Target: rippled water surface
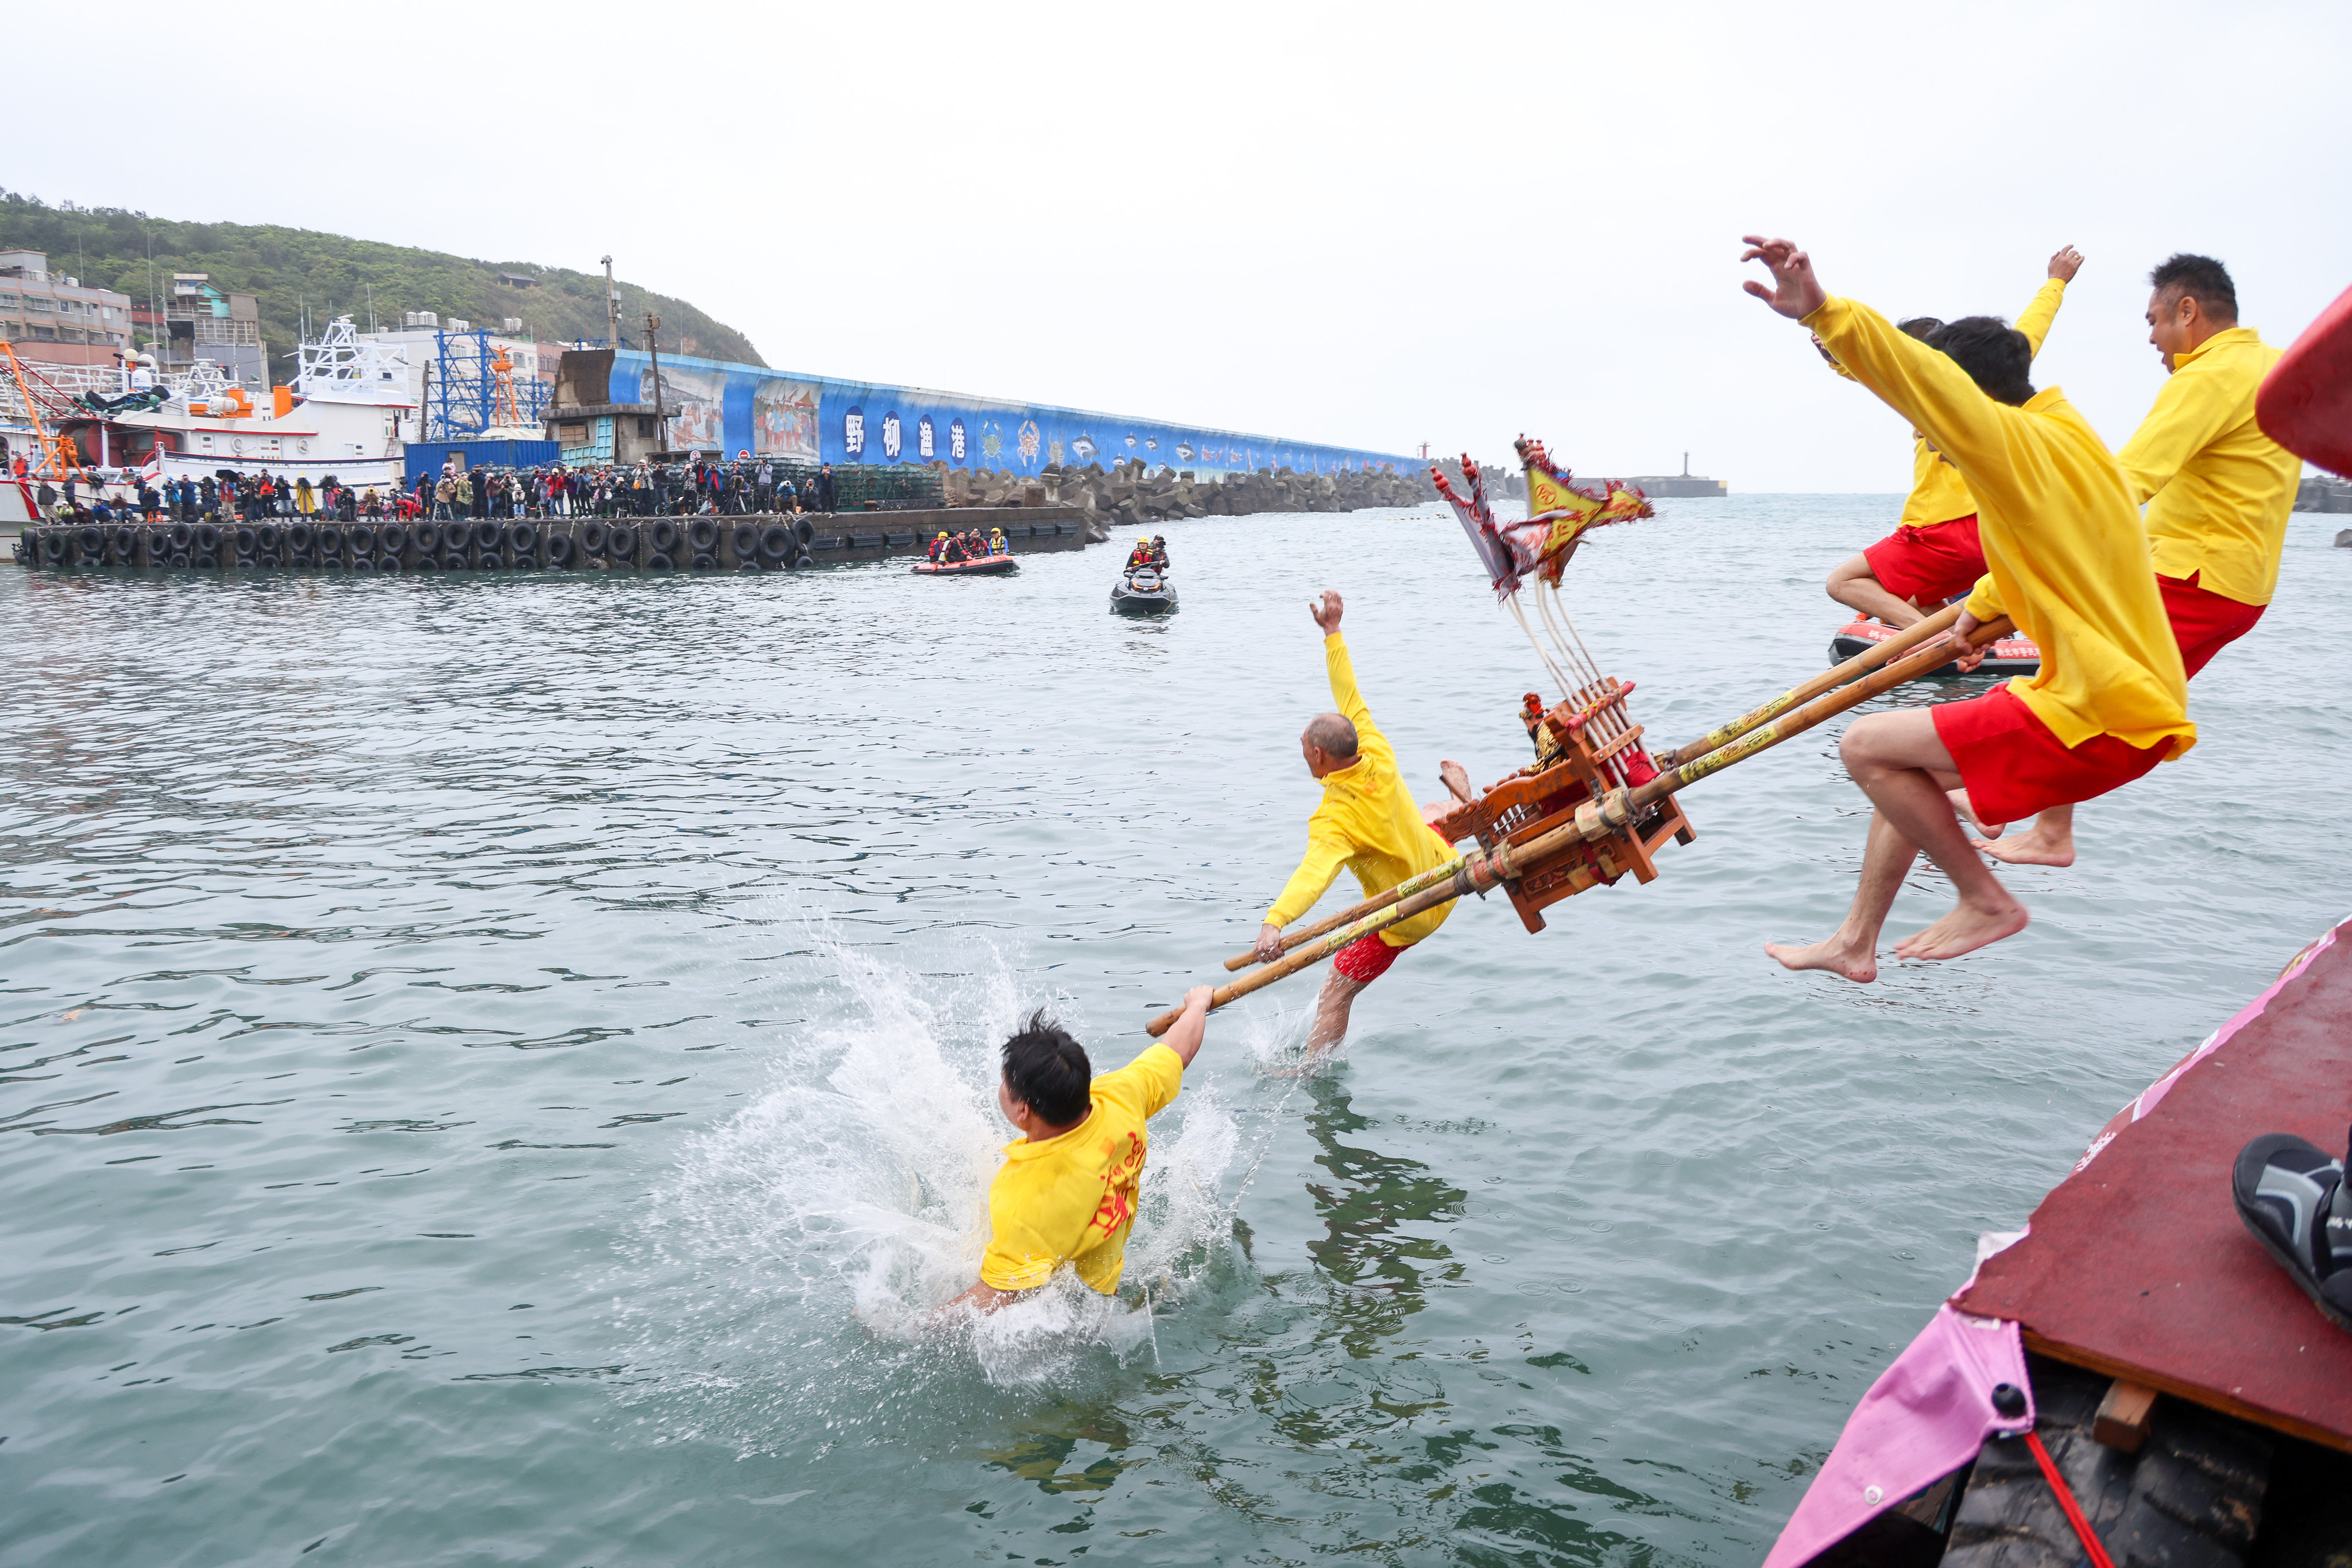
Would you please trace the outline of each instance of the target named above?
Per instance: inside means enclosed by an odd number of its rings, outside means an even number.
[[[1172,526],[1182,613],[1154,623],[1104,612],[1124,546],[1025,559],[1016,580],[929,582],[881,563],[793,577],[166,580],[0,572],[6,822],[0,829],[0,1564],[943,1563],[1743,1563],[1759,1558],[1862,1389],[1966,1272],[1977,1232],[2014,1227],[2114,1108],[2237,1008],[2347,904],[2351,560],[2322,517],[2296,517],[2277,605],[2194,686],[2195,752],[2083,812],[2077,867],[2011,873],[2037,924],[1967,962],[1895,965],[1871,988],[1772,967],[1760,942],[1826,933],[1850,894],[1864,812],[1823,730],[1691,790],[1697,843],[1668,852],[1661,881],[1584,894],[1528,937],[1500,902],[1468,905],[1363,998],[1344,1061],[1296,1076],[1305,978],[1223,1014],[1156,1140],[1125,1305],[1047,1294],[971,1333],[914,1333],[913,1315],[968,1281],[997,1145],[990,1049],[1020,1010],[1050,1002],[1111,1066],[1141,1047],[1140,1022],[1244,944],[1298,852],[1314,798],[1294,737],[1326,698],[1307,594],[1337,585],[1369,702],[1425,794],[1444,756],[1491,779],[1523,760],[1515,707],[1538,673],[1444,515],[1435,509]],[[1818,667],[1837,617],[1818,580],[1895,515],[1893,497],[1675,502],[1580,555],[1569,595],[1587,640],[1661,742],[1681,741]],[[1946,894],[1923,870],[1889,936],[1931,918]]]

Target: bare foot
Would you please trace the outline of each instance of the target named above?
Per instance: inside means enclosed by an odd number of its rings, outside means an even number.
[[[1877,976],[1874,946],[1851,939],[1843,930],[1829,939],[1810,945],[1766,944],[1766,953],[1791,971],[1828,970],[1856,983],[1872,983]]]
[[[2024,930],[2031,919],[2025,906],[2004,894],[2002,904],[1988,906],[1964,901],[1932,925],[1896,943],[1896,956],[1908,959],[1946,959],[1958,956]]]
[[[1974,822],[1984,835],[1990,839],[1999,839],[2007,826],[2007,822],[1991,822],[1984,821],[1975,810],[1968,792],[1965,789],[1946,791],[1957,812],[1966,821]]]
[[[2009,863],[2065,867],[2073,864],[2074,854],[2071,833],[2063,835],[2051,834],[2038,824],[2025,832],[2011,836],[1972,841],[1973,847],[1995,860]]]

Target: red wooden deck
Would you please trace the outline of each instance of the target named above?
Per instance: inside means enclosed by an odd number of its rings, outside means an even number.
[[[2352,1120],[2352,920],[2209,1057],[2188,1070],[2147,1115],[2121,1128],[2103,1150],[2044,1197],[2023,1239],[1987,1261],[1954,1301],[1961,1311],[2020,1321],[2029,1347],[2074,1364],[2137,1381],[2271,1427],[2352,1450],[2352,1334],[2329,1323],[2244,1228],[2231,1199],[2231,1166],[2242,1145],[2262,1133],[2291,1132],[2340,1155]]]

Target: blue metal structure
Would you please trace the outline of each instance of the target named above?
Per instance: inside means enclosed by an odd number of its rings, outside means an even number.
[[[436,332],[435,355],[425,396],[424,433],[427,442],[457,442],[476,438],[491,426],[497,411],[498,374],[487,329]],[[520,424],[538,423],[551,390],[537,379],[509,375]]]

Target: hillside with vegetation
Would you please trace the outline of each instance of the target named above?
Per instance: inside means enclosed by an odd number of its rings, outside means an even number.
[[[174,221],[121,209],[46,204],[37,198],[0,190],[0,248],[45,250],[52,271],[127,294],[138,307],[167,295],[173,272],[205,272],[215,287],[257,297],[264,337],[276,355],[291,352],[305,308],[314,329],[335,314],[349,313],[365,330],[371,311],[380,327],[397,328],[405,311],[427,310],[497,331],[502,318],[521,318],[528,334],[547,341],[607,336],[603,275],[516,261],[481,260],[312,231],[268,225]],[[748,338],[685,302],[619,279],[621,334],[635,344],[648,310],[661,318],[660,346],[666,350],[763,366]],[[501,280],[500,274],[525,274],[537,281],[524,287]]]

